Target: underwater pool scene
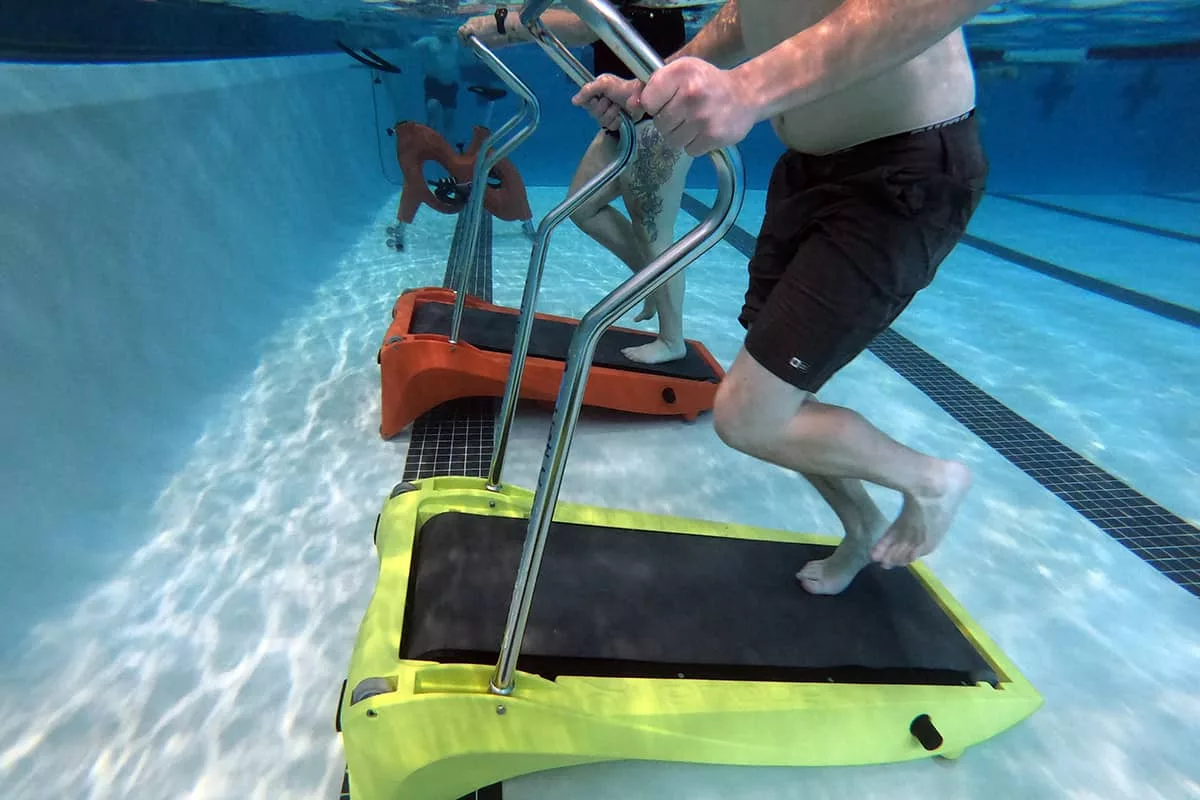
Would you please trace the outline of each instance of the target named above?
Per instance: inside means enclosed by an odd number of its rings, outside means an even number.
[[[5,800],[239,798],[485,799],[1200,798],[1200,226],[1200,6],[1192,2],[997,2],[963,26],[975,90],[974,117],[989,165],[986,192],[961,239],[908,307],[819,391],[820,402],[850,408],[907,448],[969,466],[973,481],[942,544],[907,569],[868,565],[841,594],[808,594],[795,573],[842,538],[842,520],[801,473],[734,449],[717,430],[714,400],[747,335],[739,320],[775,165],[786,148],[765,120],[734,146],[736,171],[705,155],[689,167],[672,238],[700,248],[684,270],[684,358],[644,365],[622,352],[656,338],[639,298],[598,341],[573,429],[554,409],[574,336],[634,273],[578,224],[564,204],[598,124],[571,100],[578,83],[535,42],[479,51],[456,35],[464,20],[522,7],[434,0],[96,0],[88,3],[0,1],[0,470],[0,794]],[[502,401],[528,276],[542,241],[544,261],[520,399],[507,429]],[[697,34],[723,4],[644,2]],[[522,137],[473,193],[485,140],[506,126]],[[543,551],[530,536],[547,469],[560,480]],[[515,635],[510,607],[526,559],[538,581]],[[871,483],[867,492],[890,521],[904,508],[901,493]],[[629,10],[607,0],[570,0],[550,7]],[[568,42],[570,55],[592,71],[593,46]],[[464,293],[460,338],[450,342],[458,293]],[[487,486],[497,450],[504,456],[500,487]],[[494,685],[508,655],[516,686]]]

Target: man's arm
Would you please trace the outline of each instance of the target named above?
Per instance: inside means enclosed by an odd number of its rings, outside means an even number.
[[[533,38],[528,29],[521,23],[518,10],[510,10],[505,20],[505,35],[499,34],[493,17],[489,15],[471,18],[459,28],[460,35],[464,37],[473,32],[486,46],[495,47],[533,42]],[[598,36],[575,14],[565,10],[551,8],[539,15],[544,26],[568,47],[584,46],[597,40]]]
[[[698,32],[696,36],[679,50],[665,59],[666,63],[687,57],[699,58],[719,67],[727,69],[735,66],[745,59],[746,55],[740,20],[738,0],[728,0],[711,20]]]
[[[758,119],[762,120],[834,93],[860,80],[868,79],[915,57],[989,7],[995,0],[848,0],[819,23],[787,39],[761,55],[735,68],[735,76],[758,107]]]

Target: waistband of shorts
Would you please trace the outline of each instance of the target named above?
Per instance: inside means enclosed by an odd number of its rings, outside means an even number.
[[[925,134],[937,130],[946,128],[960,124],[974,117],[976,109],[973,107],[964,113],[957,116],[928,125],[867,141],[831,152],[820,157],[836,156],[860,151],[875,147],[882,146]]]

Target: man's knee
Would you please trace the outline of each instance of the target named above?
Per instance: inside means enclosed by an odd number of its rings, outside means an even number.
[[[813,395],[785,383],[743,352],[719,386],[714,402],[713,415],[715,433],[726,445],[743,452],[761,452],[777,443],[792,420]]]
[[[714,400],[713,415],[714,429],[718,436],[727,446],[740,451],[746,450],[753,433],[751,410],[743,392],[738,391],[727,377],[719,386]]]
[[[774,415],[768,414],[763,402],[761,388],[754,379],[731,370],[719,386],[714,402],[713,415],[714,429],[720,439],[731,448],[743,452],[752,452],[760,449],[764,441],[773,436],[778,436],[779,430],[772,430]]]

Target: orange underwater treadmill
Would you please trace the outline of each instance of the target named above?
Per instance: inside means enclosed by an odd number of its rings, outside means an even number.
[[[444,402],[465,397],[503,397],[517,328],[519,310],[489,303],[467,295],[458,343],[448,342],[456,293],[448,288],[429,287],[405,291],[398,299],[378,357],[381,370],[382,408],[381,434],[386,440],[398,434],[419,416]],[[624,357],[622,349],[652,342],[656,336],[639,330],[611,327],[600,339],[585,390],[584,405],[645,415],[680,416],[690,421],[711,408],[724,370],[703,344],[688,339],[685,358],[663,364],[641,364]],[[579,320],[536,313],[519,398],[552,403],[557,396],[567,360],[569,344]]]

